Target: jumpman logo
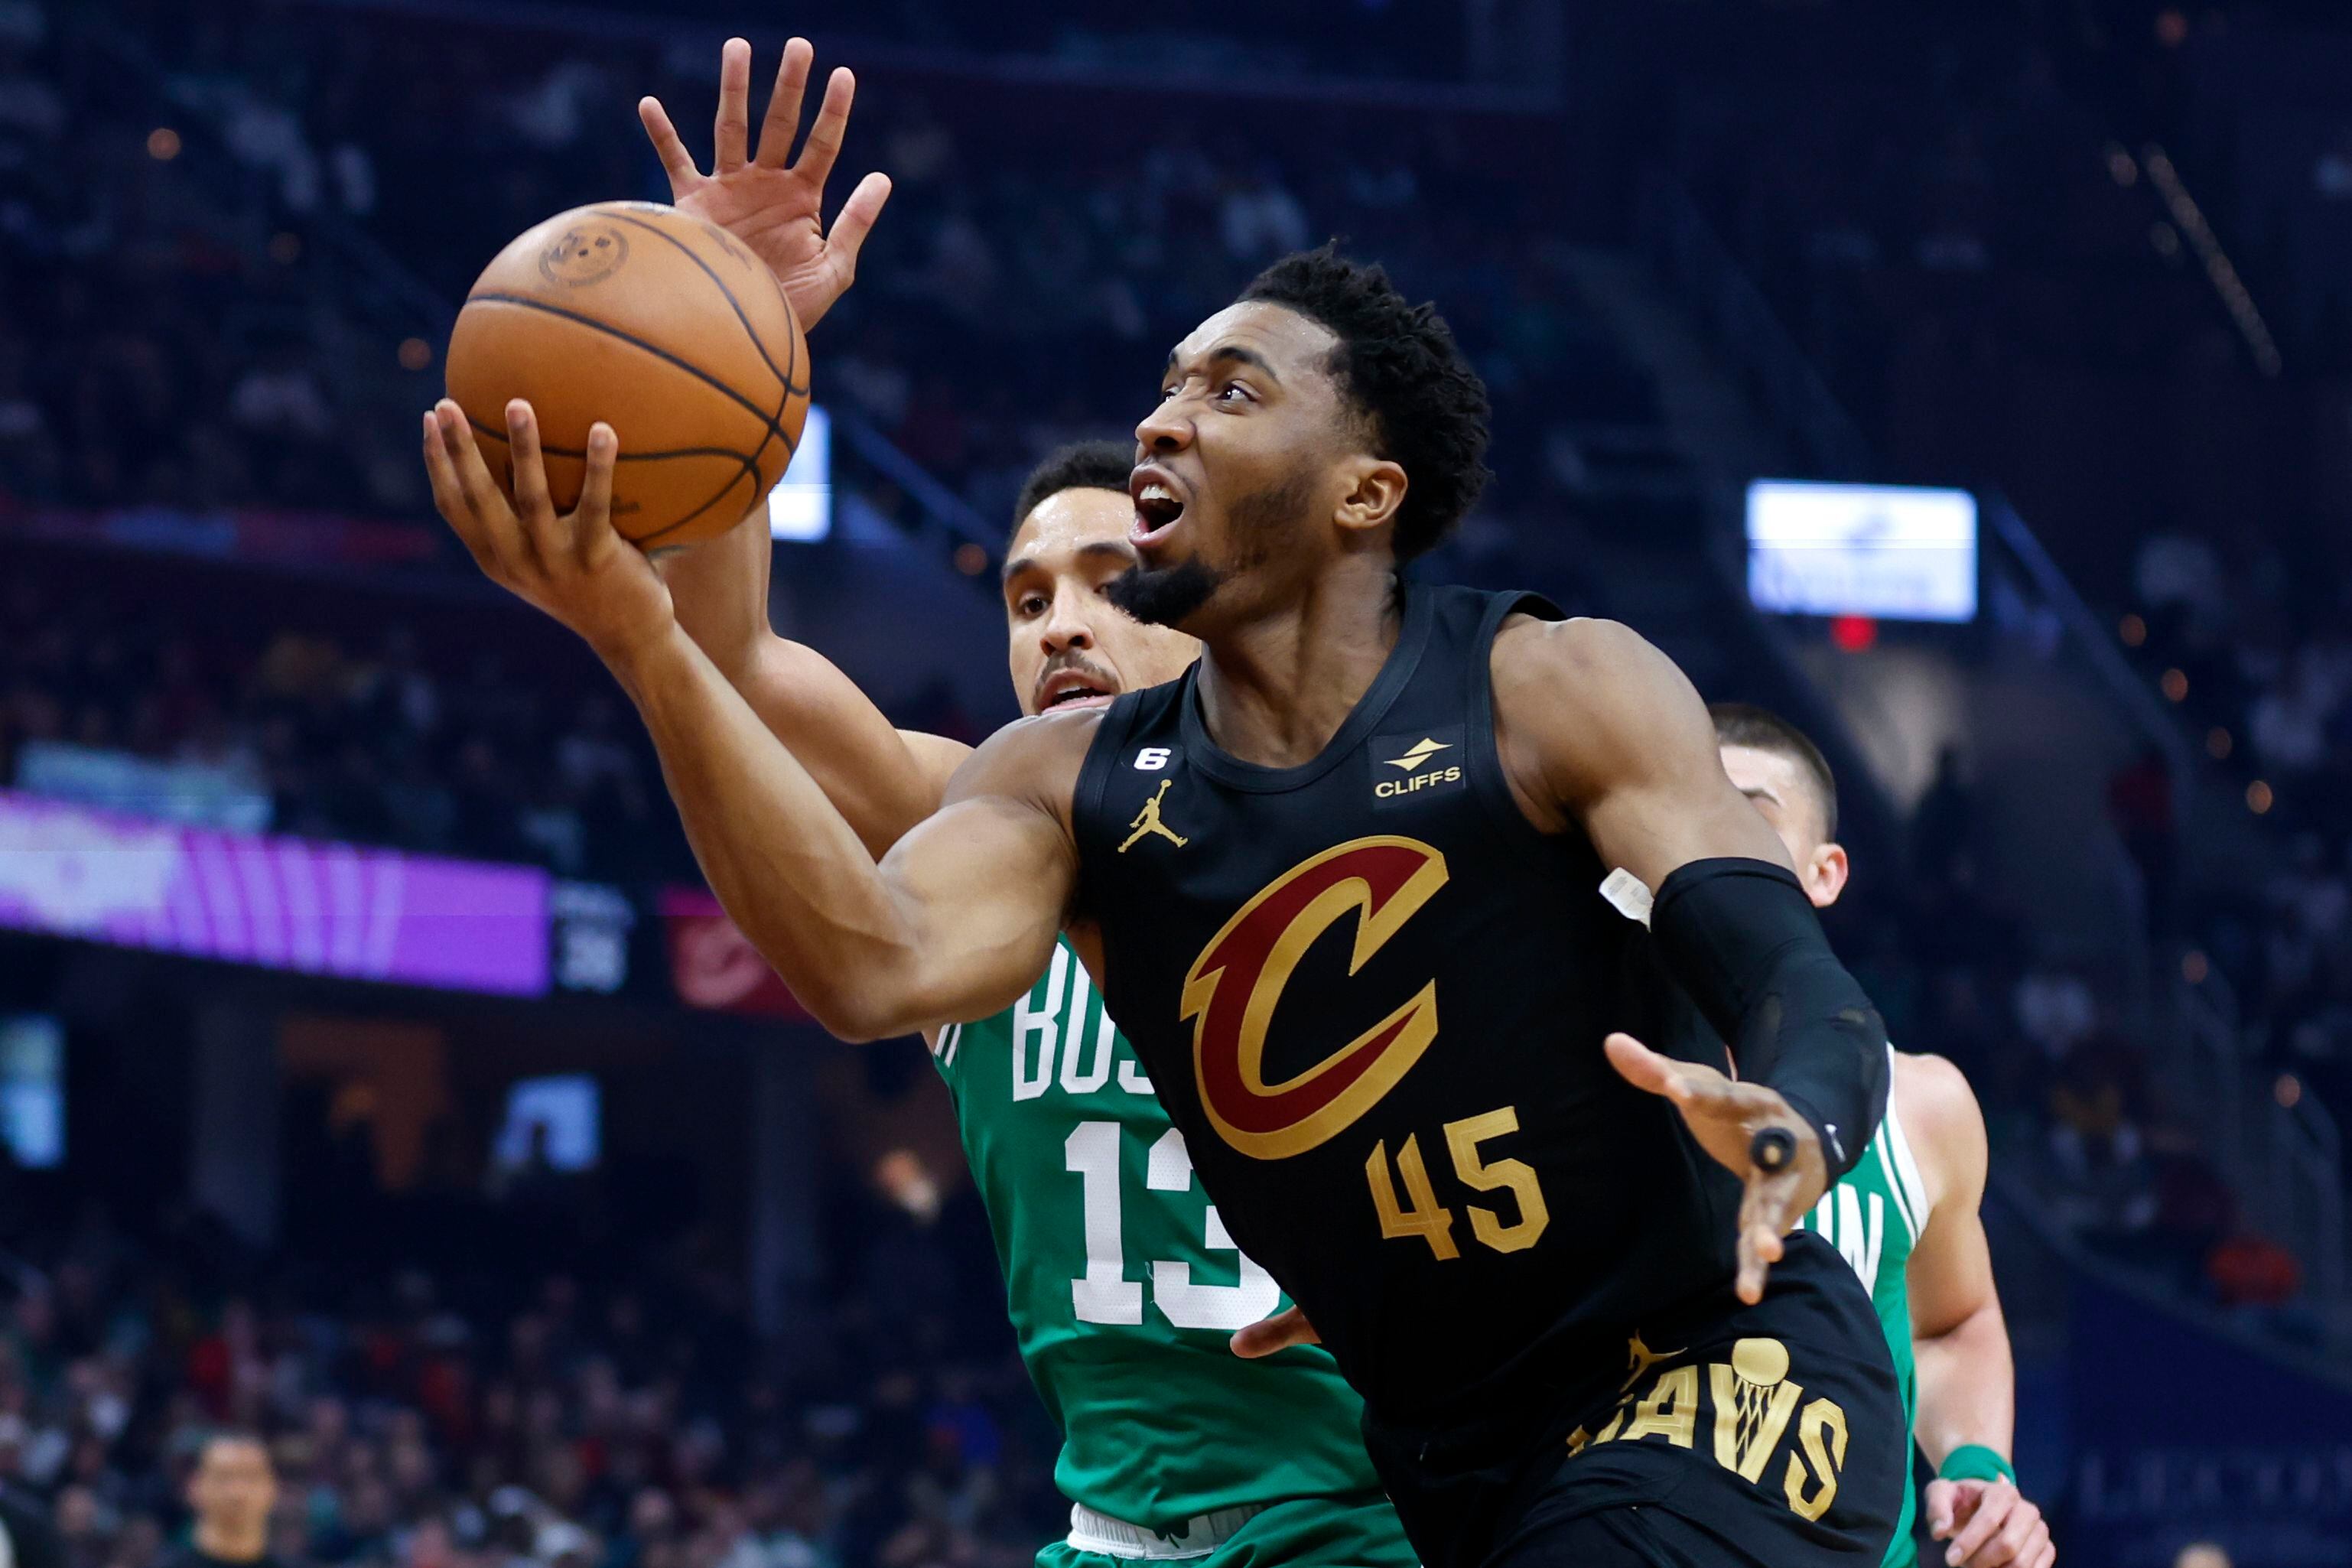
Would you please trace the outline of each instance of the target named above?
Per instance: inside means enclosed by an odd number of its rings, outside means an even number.
[[[1631,1389],[1642,1376],[1654,1367],[1687,1353],[1686,1350],[1655,1352],[1650,1350],[1638,1331],[1630,1339],[1628,1348],[1629,1371],[1621,1388],[1621,1393]]]
[[[1162,779],[1157,793],[1147,800],[1130,825],[1133,831],[1118,847],[1118,853],[1124,853],[1145,837],[1155,835],[1166,838],[1180,848],[1189,843],[1187,838],[1178,835],[1166,826],[1161,818],[1161,801],[1173,783],[1173,779]]]

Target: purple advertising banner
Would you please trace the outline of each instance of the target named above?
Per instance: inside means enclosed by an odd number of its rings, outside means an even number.
[[[534,996],[548,991],[551,877],[539,869],[435,858],[383,849],[193,828],[0,790],[0,926],[286,970],[441,988]]]

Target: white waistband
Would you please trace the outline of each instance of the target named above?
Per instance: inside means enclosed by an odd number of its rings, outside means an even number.
[[[1161,1533],[1123,1521],[1074,1503],[1067,1542],[1075,1550],[1135,1560],[1169,1561],[1205,1557],[1228,1540],[1247,1521],[1264,1510],[1265,1505],[1247,1505],[1218,1510],[1188,1521],[1176,1531]]]

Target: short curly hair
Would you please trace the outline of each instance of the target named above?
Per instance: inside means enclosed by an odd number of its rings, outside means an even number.
[[[1432,549],[1467,515],[1491,476],[1484,462],[1488,438],[1489,395],[1433,303],[1410,304],[1380,265],[1352,261],[1330,245],[1285,257],[1258,274],[1238,299],[1282,305],[1319,323],[1339,338],[1330,366],[1343,398],[1364,419],[1372,452],[1404,468],[1409,488],[1394,521],[1393,546],[1400,562]]]

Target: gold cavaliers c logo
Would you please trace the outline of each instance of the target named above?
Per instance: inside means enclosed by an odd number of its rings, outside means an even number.
[[[1297,964],[1316,940],[1352,911],[1359,917],[1348,972],[1353,975],[1449,879],[1444,856],[1426,844],[1402,837],[1377,836],[1350,840],[1304,861],[1255,895],[1209,942],[1186,975],[1180,1016],[1195,1020],[1194,1053],[1197,1085],[1207,1117],[1230,1146],[1255,1159],[1281,1159],[1311,1150],[1353,1122],[1397,1084],[1434,1038],[1438,1028],[1434,979],[1394,1012],[1324,1059],[1284,1082],[1269,1085],[1263,1075],[1267,1032],[1278,1000]]]

